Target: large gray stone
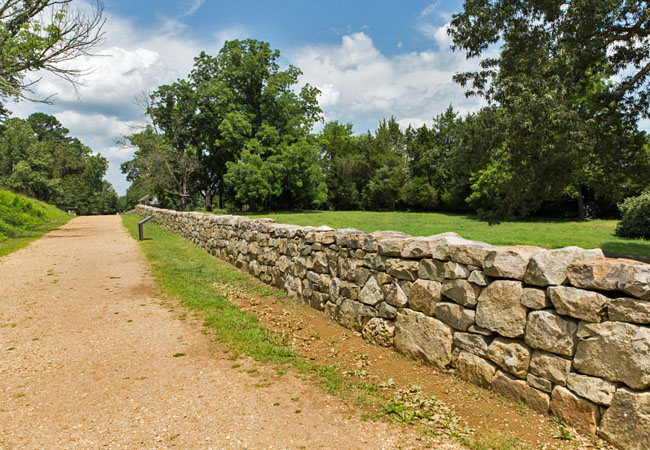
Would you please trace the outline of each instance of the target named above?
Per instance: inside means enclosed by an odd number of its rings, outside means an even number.
[[[388,274],[392,276],[401,280],[415,281],[417,279],[418,267],[419,263],[416,261],[409,261],[398,259],[389,259],[386,263],[386,269]]]
[[[425,260],[420,261],[418,272],[418,277],[422,279],[432,280],[440,282],[444,281],[445,277],[445,271],[444,262],[436,260]]]
[[[394,282],[383,286],[385,293],[385,299],[387,303],[397,308],[405,307],[408,303],[408,298],[398,283]]]
[[[537,376],[544,378],[558,385],[565,386],[571,369],[571,361],[563,358],[556,355],[540,351],[534,351],[532,355],[529,368],[530,372]]]
[[[495,248],[495,247],[486,243],[475,241],[465,241],[465,242],[451,246],[449,253],[449,259],[454,262],[477,267],[482,268],[484,264],[484,261],[489,252]]]
[[[471,353],[464,351],[454,351],[453,365],[456,370],[456,374],[461,378],[465,380],[486,388],[490,388],[496,373],[496,367],[492,364],[484,359]]]
[[[424,258],[431,257],[432,253],[430,242],[430,239],[425,237],[415,237],[406,240],[400,254],[404,258]]]
[[[456,279],[465,279],[469,277],[470,273],[467,266],[452,261],[448,261],[443,264],[443,269],[444,277],[451,280]]]
[[[431,255],[434,259],[443,260],[448,260],[453,246],[459,244],[466,242],[470,242],[453,232],[448,232],[428,237],[428,241],[431,249]]]
[[[344,327],[361,332],[370,319],[377,316],[377,311],[371,307],[352,300],[345,299],[340,305],[338,315],[339,321]]]
[[[435,305],[434,316],[448,325],[458,330],[465,331],[474,323],[475,315],[475,311],[473,310],[464,308],[458,304],[446,302],[440,302]]]
[[[608,315],[610,320],[641,324],[650,324],[650,301],[642,300],[631,298],[619,298],[615,299],[610,299],[608,305]]]
[[[483,287],[487,286],[490,282],[490,278],[482,271],[478,270],[473,270],[468,278],[469,282],[474,284],[475,285]]]
[[[618,284],[622,277],[622,269],[627,265],[631,263],[635,265],[640,263],[628,260],[603,258],[592,258],[592,259],[581,261],[571,264],[568,268],[567,273],[570,283],[574,286],[579,288],[609,291],[614,291],[618,290]]]
[[[546,290],[531,288],[524,288],[521,299],[521,304],[527,308],[537,310],[548,308],[552,305],[546,294]]]
[[[523,281],[530,258],[541,249],[537,247],[519,246],[514,247],[499,247],[489,252],[484,260],[485,273],[490,276],[502,278],[509,278]]]
[[[378,283],[375,277],[369,278],[364,287],[360,292],[358,297],[361,302],[370,306],[374,306],[383,301],[384,299],[384,293],[381,287]]]
[[[525,341],[530,347],[560,354],[568,357],[572,357],[575,351],[578,341],[576,333],[579,326],[575,323],[547,310],[541,311],[533,311],[528,316],[528,321],[526,326]]]
[[[560,249],[541,251],[531,257],[528,266],[524,279],[526,283],[539,286],[560,285],[564,284],[567,280],[566,272],[569,266],[576,262],[592,258],[604,257],[601,249],[587,250],[577,247],[567,247]]]
[[[650,385],[650,328],[633,325],[621,322],[606,322],[599,324],[589,324],[581,321],[577,334],[579,341],[574,361],[575,368],[582,373],[599,377],[615,382],[622,382],[634,389],[647,389]]]
[[[380,318],[371,318],[364,328],[362,333],[364,338],[370,342],[372,342],[380,346],[387,347],[391,347],[393,343],[395,331],[395,326],[393,321]]]
[[[600,378],[583,375],[575,373],[570,373],[567,379],[567,388],[576,394],[600,405],[607,406],[611,404],[614,395],[616,391],[616,384],[607,381]]]
[[[409,304],[410,308],[424,313],[429,316],[433,316],[436,303],[440,302],[441,296],[441,285],[439,282],[428,280],[418,280],[411,286],[409,298]]]
[[[561,386],[556,386],[552,394],[550,409],[556,416],[570,424],[583,433],[595,434],[600,417],[599,409],[597,405],[583,398],[577,396],[567,389]]]
[[[532,387],[541,391],[548,393],[552,393],[553,383],[550,381],[532,374],[528,372],[526,379],[527,383]]]
[[[611,406],[605,413],[601,422],[599,433],[601,437],[624,450],[648,450],[650,446],[650,392],[635,392],[621,387],[616,393]]]
[[[607,304],[608,298],[599,293],[571,287],[563,286],[548,287],[549,297],[558,313],[562,315],[567,315],[572,317],[590,322],[600,322],[604,313]]]
[[[405,309],[398,312],[395,328],[395,338],[394,345],[397,350],[409,356],[423,360],[440,368],[445,368],[451,363],[453,335],[451,327],[434,318],[428,317],[418,312]]]
[[[374,237],[370,234],[362,231],[351,228],[347,229],[339,229],[334,232],[336,243],[341,248],[360,249],[371,252],[372,251],[376,251],[377,244]]]
[[[397,257],[401,256],[402,249],[406,244],[408,238],[402,237],[386,237],[388,238],[378,239],[378,251],[380,255],[384,256]]]
[[[466,307],[473,307],[477,305],[478,301],[478,296],[480,292],[480,287],[473,285],[465,279],[452,279],[450,280],[445,280],[442,284],[442,294],[446,297]]]
[[[622,270],[621,280],[618,282],[619,289],[628,294],[635,297],[646,300],[650,300],[650,265],[646,264],[641,265],[626,265]]]
[[[523,289],[521,282],[515,281],[497,280],[483,290],[478,300],[476,319],[477,325],[495,332],[506,337],[517,338],[523,336],[526,324],[526,316],[527,310],[520,304],[520,300]]]
[[[504,370],[512,374],[521,379],[525,379],[528,372],[531,354],[530,349],[520,341],[503,338],[496,338],[491,344],[488,349],[488,355],[491,360]]]
[[[490,339],[484,336],[468,333],[456,332],[454,335],[454,346],[474,354],[483,358],[488,358],[488,350],[490,342]]]
[[[493,383],[493,390],[500,394],[518,401],[522,401],[536,411],[543,414],[548,412],[550,401],[549,395],[531,387],[523,380],[516,379],[509,375],[502,372],[498,371]]]

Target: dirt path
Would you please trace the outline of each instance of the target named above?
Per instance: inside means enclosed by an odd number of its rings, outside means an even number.
[[[386,424],[359,421],[337,401],[310,384],[290,376],[276,377],[270,369],[259,366],[258,371],[268,371],[269,383],[260,383],[255,370],[245,371],[252,361],[236,368],[198,327],[181,321],[154,294],[156,287],[135,242],[127,235],[118,216],[78,218],[22,250],[0,259],[0,449],[146,449],[150,448],[215,449],[308,448],[374,449],[410,448],[416,444],[413,438]]]

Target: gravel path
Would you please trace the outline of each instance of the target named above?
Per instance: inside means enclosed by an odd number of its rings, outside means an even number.
[[[0,449],[162,449],[166,448],[195,449],[330,448],[351,449],[410,448],[418,443],[396,429],[381,423],[361,422],[336,400],[307,382],[288,376],[277,376],[271,368],[244,361],[232,362],[200,331],[200,326],[178,320],[179,313],[155,296],[156,287],[135,241],[130,238],[117,216],[77,218],[20,251],[0,259]]]

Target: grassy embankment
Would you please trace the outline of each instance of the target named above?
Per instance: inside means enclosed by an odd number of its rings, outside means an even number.
[[[368,232],[380,230],[392,230],[399,231],[415,236],[427,236],[452,231],[468,239],[481,241],[496,245],[532,245],[550,248],[558,248],[568,246],[577,246],[585,248],[602,248],[607,256],[638,258],[650,261],[650,241],[626,239],[614,236],[617,220],[559,221],[530,221],[506,222],[492,226],[479,220],[475,216],[434,213],[372,212],[348,211],[312,211],[310,212],[278,212],[255,214],[245,214],[249,217],[270,217],[281,223],[311,226],[327,225],[334,228],[354,228]]]
[[[435,410],[430,411],[413,405],[421,403],[421,399],[404,398],[397,395],[387,397],[381,386],[361,380],[350,379],[336,366],[317,364],[300,357],[288,343],[290,336],[277,334],[267,328],[255,317],[239,309],[229,301],[221,291],[221,286],[234,286],[240,291],[263,297],[271,297],[272,301],[291,302],[281,291],[264,285],[245,273],[209,254],[197,246],[157,225],[148,223],[145,234],[147,239],[139,244],[150,264],[164,295],[180,301],[184,307],[204,317],[204,326],[213,330],[217,340],[225,345],[225,350],[230,352],[229,359],[237,359],[240,354],[252,357],[255,361],[274,364],[279,375],[286,373],[287,369],[293,369],[298,374],[312,379],[329,393],[350,402],[364,406],[368,418],[377,418],[414,425],[423,436],[445,437],[461,443],[471,450],[530,450],[530,445],[516,437],[506,436],[497,431],[489,436],[477,436],[460,429],[429,424],[431,417],[441,415]],[[122,215],[123,222],[133,238],[138,239],[138,222],[142,218],[136,215]],[[444,416],[444,422],[454,423],[453,411],[449,417]],[[423,402],[435,408],[438,402]]]
[[[65,224],[70,218],[66,213],[51,205],[29,198],[6,191],[0,189],[0,257],[24,247],[44,234]]]

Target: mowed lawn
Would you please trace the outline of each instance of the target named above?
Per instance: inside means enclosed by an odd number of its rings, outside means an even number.
[[[246,215],[253,218],[269,217],[281,223],[309,226],[327,225],[334,228],[354,228],[368,232],[380,230],[392,230],[399,231],[415,236],[426,236],[453,231],[468,239],[481,241],[496,245],[534,245],[549,248],[559,248],[567,246],[577,246],[585,248],[602,248],[607,256],[638,258],[650,261],[650,241],[625,239],[614,236],[617,220],[559,221],[536,221],[506,222],[491,226],[473,216],[435,213],[371,212],[350,211],[313,211],[309,212],[278,212]]]

